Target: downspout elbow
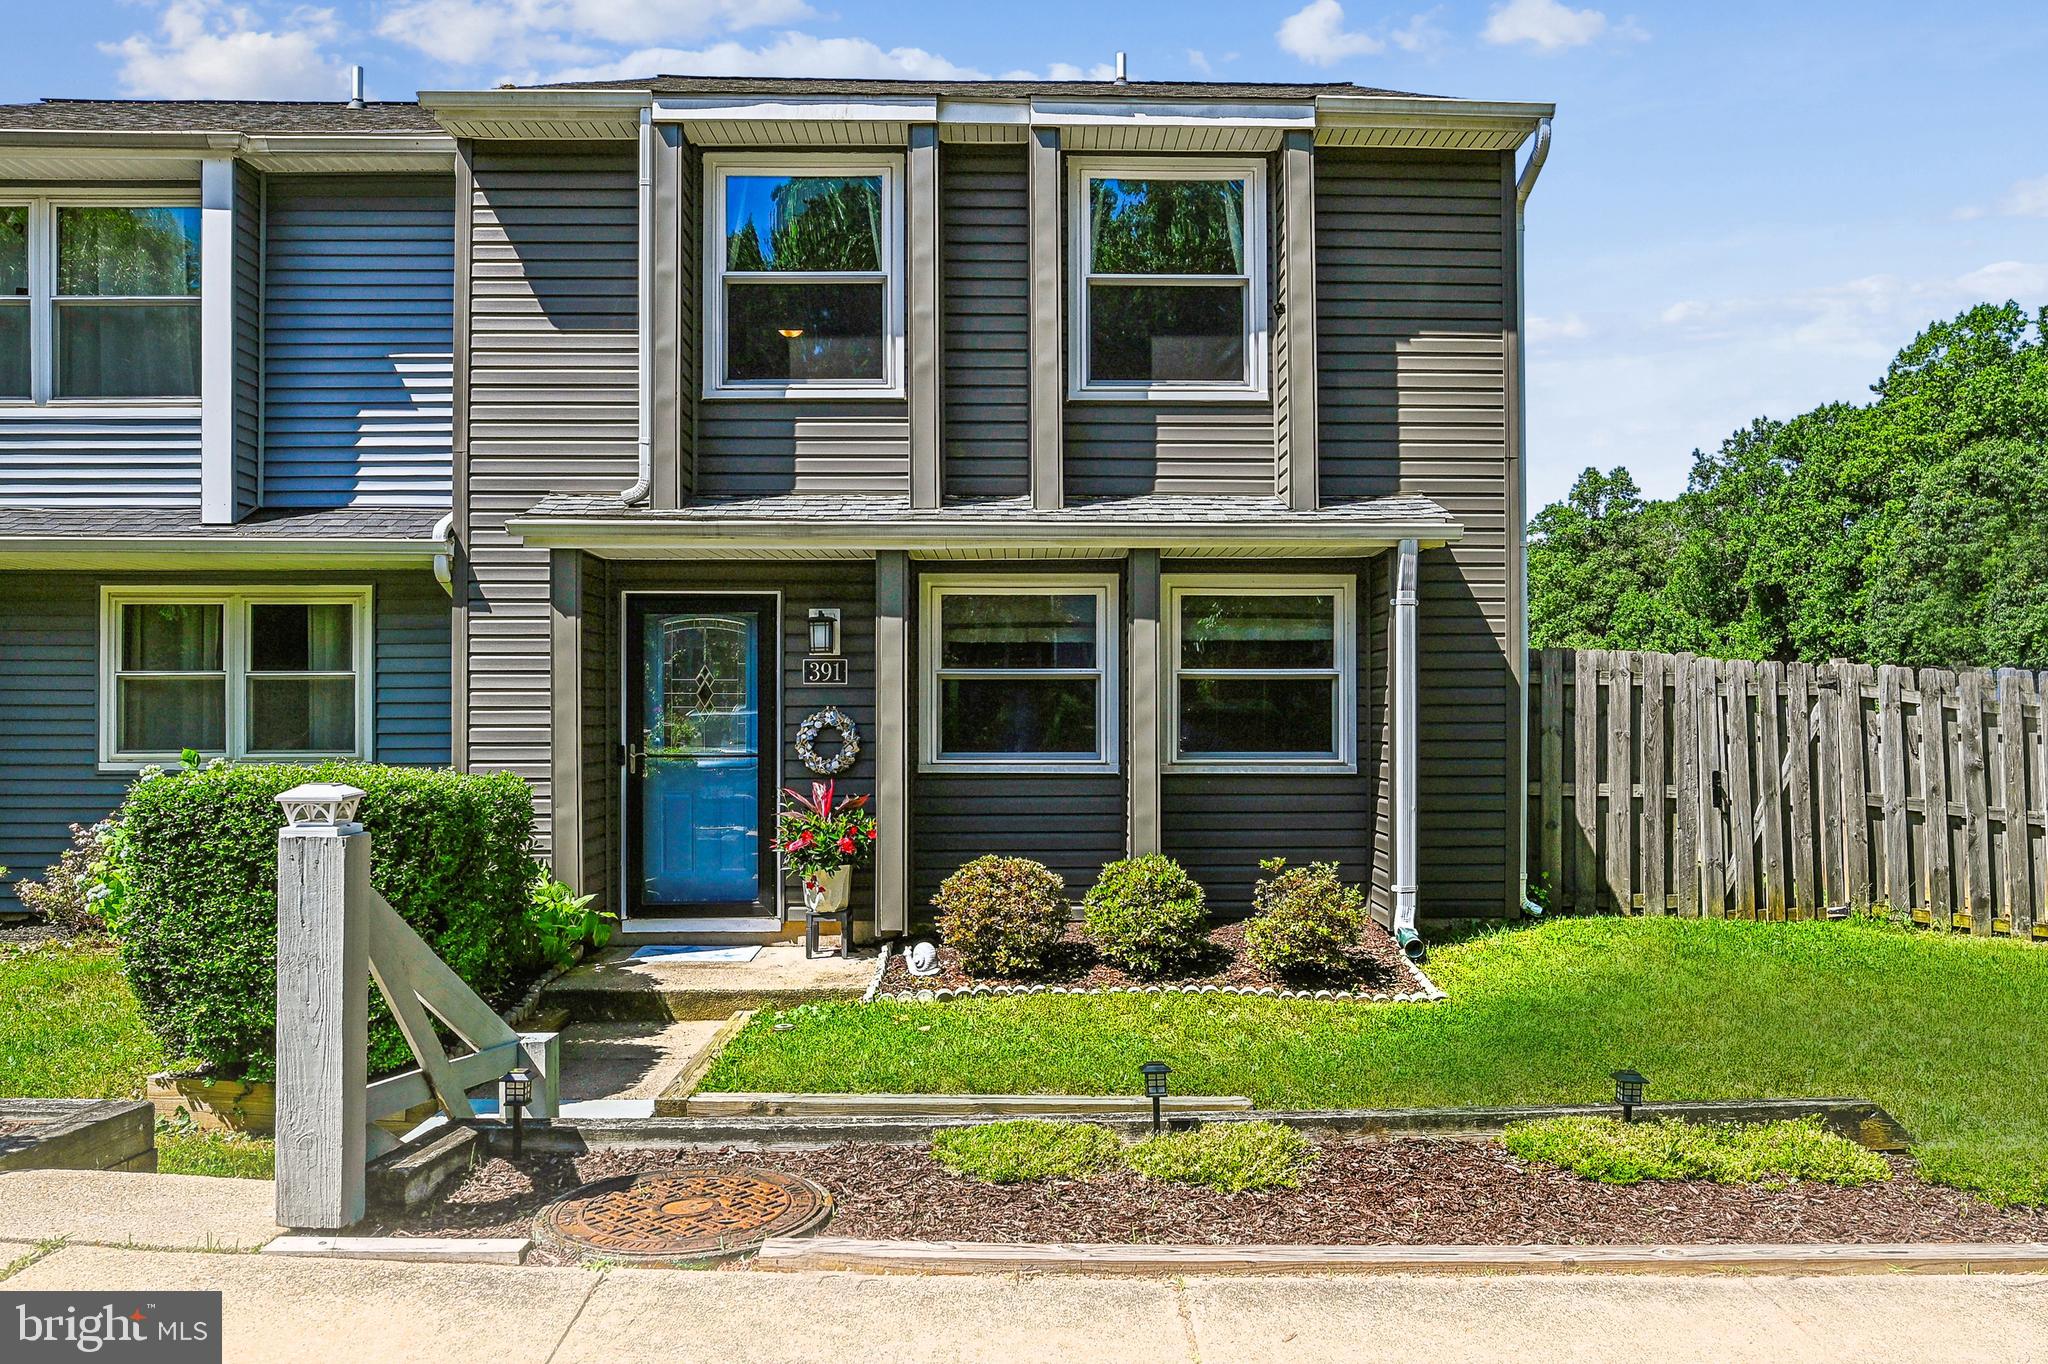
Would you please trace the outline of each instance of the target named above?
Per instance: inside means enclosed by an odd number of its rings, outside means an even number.
[[[452,573],[454,515],[451,511],[438,519],[431,531],[430,538],[443,547],[433,556],[432,570],[436,580],[446,594],[453,599],[454,593]]]
[[[1539,120],[1529,158],[1517,179],[1515,193],[1515,207],[1518,226],[1522,218],[1526,205],[1548,157],[1552,138],[1552,119],[1547,115]]]

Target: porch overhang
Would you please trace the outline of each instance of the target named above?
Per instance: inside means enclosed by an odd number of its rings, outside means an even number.
[[[264,514],[235,525],[201,523],[197,507],[133,508],[0,509],[0,570],[205,571],[293,571],[315,569],[431,569],[448,547],[433,531],[443,512],[433,509],[330,509]]]
[[[552,496],[506,524],[508,532],[532,547],[575,549],[610,559],[871,559],[881,552],[902,552],[924,560],[968,557],[1121,559],[1133,550],[1154,550],[1177,557],[1352,557],[1377,553],[1410,539],[1429,549],[1462,540],[1464,529],[1442,506],[1420,496],[1367,499],[1302,511],[1289,510],[1280,499],[1159,495],[1085,502],[1054,510],[1031,508],[1028,499],[994,499],[913,510],[904,496],[798,495],[701,503],[672,510],[645,509],[608,496]]]

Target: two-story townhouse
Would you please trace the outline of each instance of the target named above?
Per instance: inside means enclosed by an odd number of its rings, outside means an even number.
[[[101,818],[145,764],[177,762],[183,749],[253,760],[339,755],[439,765],[449,761],[450,610],[442,522],[450,515],[455,141],[415,104],[63,101],[0,107],[0,858],[14,878],[39,875],[68,842],[67,825]]]
[[[777,933],[792,902],[771,838],[776,791],[832,767],[842,790],[872,793],[882,838],[855,900],[879,933],[905,931],[944,875],[980,852],[1019,852],[1052,864],[1077,896],[1107,859],[1160,850],[1187,864],[1224,912],[1245,908],[1261,857],[1338,860],[1390,922],[1509,913],[1519,900],[1522,688],[1519,211],[1544,143],[1518,178],[1516,151],[1547,126],[1549,107],[1416,98],[1344,85],[841,81],[666,77],[599,85],[426,94],[405,125],[422,155],[452,156],[452,405],[404,387],[406,430],[448,411],[451,591],[443,739],[457,767],[517,770],[533,784],[554,869],[649,933]],[[253,651],[255,604],[230,597],[218,647],[201,617],[130,612],[92,528],[81,526],[73,611],[94,627],[45,646],[48,666],[9,665],[27,689],[68,668],[66,746],[40,776],[107,772],[129,712],[154,749],[192,732],[223,673],[227,741],[188,745],[254,757],[288,750],[249,744],[271,675]],[[270,487],[296,452],[278,421],[278,291],[291,280],[258,228],[251,336],[200,358],[223,366],[222,467]],[[362,476],[375,414],[358,367],[330,378],[343,400],[288,428],[339,432],[358,473],[317,515],[367,517],[389,482]],[[208,551],[304,513],[254,491],[209,522],[212,379],[202,386],[195,525],[214,525]],[[242,130],[225,172],[196,156],[201,186],[260,174],[258,220],[271,222],[282,175]],[[388,760],[380,658],[356,675],[357,750]],[[156,655],[207,662],[206,684],[160,675]],[[295,737],[322,747],[317,693]],[[60,334],[71,296],[50,287],[48,327]],[[34,794],[0,785],[0,819]],[[44,226],[32,273],[61,253]]]

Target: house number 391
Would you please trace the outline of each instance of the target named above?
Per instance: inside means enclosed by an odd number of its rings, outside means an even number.
[[[803,661],[803,683],[807,686],[847,686],[847,659],[843,657],[806,657]]]

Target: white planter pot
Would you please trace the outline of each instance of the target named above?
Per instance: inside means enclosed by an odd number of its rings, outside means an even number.
[[[851,867],[843,867],[828,872],[806,875],[802,881],[803,898],[808,914],[835,914],[847,905],[850,893]]]

